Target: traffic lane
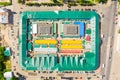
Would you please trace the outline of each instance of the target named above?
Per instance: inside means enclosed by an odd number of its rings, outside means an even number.
[[[116,3],[114,1],[113,5],[114,3],[113,8],[113,12],[115,12],[111,14],[113,15],[111,21],[112,19],[112,24],[111,22],[112,26],[111,24],[111,30],[109,36],[113,35],[112,36],[114,35],[114,26],[116,25],[113,24],[115,16],[114,13],[115,15],[116,9]],[[108,58],[107,66],[106,70],[107,68],[106,73],[106,80],[109,80],[110,71],[111,69],[110,70],[111,66],[111,62]],[[113,56],[112,55],[111,53],[113,49],[114,48],[110,47],[111,49],[110,50],[109,57]],[[110,45],[114,45],[113,44],[114,39],[112,37],[110,44]]]
[[[104,18],[101,19],[101,34],[104,34],[104,38],[102,39],[101,52],[101,59],[100,57],[101,61],[101,65],[105,63],[106,59],[106,53],[107,49],[106,51],[107,47],[108,35],[109,29],[108,31],[109,25],[108,26],[109,23],[110,16],[109,18],[108,13],[110,13],[110,8],[108,6],[105,11],[104,9],[102,13],[103,14],[105,15]],[[104,69],[102,69],[101,72],[101,74],[104,74]],[[108,24],[106,24],[107,22]]]
[[[111,65],[112,59],[112,55],[108,56],[110,57],[108,60],[107,65],[107,69],[106,80],[110,80],[109,79],[111,69]]]
[[[113,18],[111,19],[112,21],[111,25],[112,23],[111,32],[109,36],[113,35],[115,33],[113,33],[115,26],[115,17],[117,16],[113,15],[116,13],[112,13],[113,16],[110,16]],[[113,11],[114,12],[116,12],[116,6],[114,6]]]
[[[107,34],[108,36],[108,26],[107,28],[108,24],[105,23],[108,23],[108,20],[106,20],[106,16],[101,20],[103,20],[101,24],[101,34],[104,34],[104,38],[101,38],[102,42],[100,56],[101,56],[100,60],[101,58],[101,65],[105,63],[106,58],[106,54],[107,42],[106,42],[108,39]],[[103,74],[104,73],[104,69],[102,69],[101,73]]]
[[[103,43],[103,50],[101,51],[101,64],[104,63],[106,60],[105,58],[106,58],[106,54],[105,54],[106,52],[105,51],[107,47],[107,43],[106,43],[108,41],[108,32],[109,32],[109,28],[111,27],[108,24],[112,23],[111,17],[108,16],[108,13],[110,13],[112,17],[114,15],[111,13],[112,11],[111,11],[112,5],[108,7],[108,9],[104,12],[105,18],[103,19],[103,26],[100,27],[102,28],[103,32],[105,35],[106,36],[105,40],[103,42],[105,42],[105,43]],[[105,69],[103,69],[101,70],[101,74],[104,74]],[[110,23],[109,20],[111,20]],[[108,24],[105,23],[108,23]],[[111,32],[111,29],[110,32]],[[107,11],[107,10],[109,10]],[[102,53],[104,53],[102,54]],[[103,57],[105,57],[103,58]]]
[[[104,63],[106,67],[106,61],[107,51],[108,45],[105,45],[101,48],[103,49],[101,53],[102,54],[101,57],[101,75],[105,75],[105,68],[103,67],[102,66]],[[108,41],[103,41],[106,42],[107,42]],[[106,43],[106,44],[107,44],[108,43]]]
[[[112,47],[114,40],[114,38],[111,38],[110,49],[108,61],[107,64],[108,62],[107,66],[108,65],[106,72],[107,72],[106,77],[107,80],[109,80],[110,73],[111,69],[111,64],[112,58],[113,46]],[[112,35],[114,35],[114,31],[115,32],[113,27],[112,32],[113,32]],[[113,24],[113,26],[114,26],[114,25]]]

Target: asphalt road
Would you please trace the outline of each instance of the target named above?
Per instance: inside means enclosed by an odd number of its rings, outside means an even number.
[[[101,73],[101,75],[105,75],[105,76],[104,80],[109,80],[110,71],[111,67],[112,54],[112,47],[114,40],[114,36],[113,38],[114,34],[114,30],[115,24],[114,25],[115,21],[114,23],[115,19],[116,14],[115,16],[117,6],[117,2],[115,1],[113,1],[112,4],[102,11],[102,14],[104,14],[104,18],[101,19],[101,34],[104,34],[104,38],[102,38],[102,42],[103,42],[101,46],[101,55],[100,60],[101,58],[100,62],[101,60],[101,67],[103,63],[104,65],[105,63],[105,68],[102,68]],[[111,59],[109,59],[110,57]]]
[[[115,16],[117,9],[117,1],[114,1],[111,7],[111,16],[110,23],[111,21],[110,26],[110,30],[109,34],[110,40],[110,47],[109,54],[107,58],[108,58],[107,61],[106,75],[106,80],[109,80],[109,77],[111,69],[111,63],[112,57],[113,47],[112,47],[114,40],[115,26],[115,20],[116,14]],[[111,58],[111,59],[110,60],[110,58]]]

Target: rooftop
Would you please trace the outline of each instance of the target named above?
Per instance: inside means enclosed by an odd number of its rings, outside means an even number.
[[[24,12],[22,13],[20,18],[21,22],[20,24],[19,43],[19,48],[20,56],[19,54],[20,60],[20,64],[23,69],[28,70],[56,70],[60,71],[69,70],[83,70],[87,71],[90,70],[94,70],[98,67],[99,63],[99,23],[99,19],[98,14],[92,11],[59,11],[57,14],[53,11],[37,11],[35,12]],[[29,32],[26,32],[26,27],[30,27],[29,21],[27,24],[26,21],[28,18],[32,20],[30,21],[41,21],[48,22],[48,21],[52,22],[54,21],[60,23],[67,21],[79,21],[74,23],[76,25],[72,27],[74,27],[77,25],[79,25],[80,29],[82,29],[82,27],[84,28],[84,24],[83,20],[86,21],[90,21],[91,32],[90,37],[91,35],[91,42],[86,42],[84,43],[83,39],[72,39],[67,39],[61,38],[62,40],[57,41],[55,38],[47,39],[43,37],[41,37],[37,40],[33,40],[36,38],[34,38],[31,42],[38,44],[36,48],[37,50],[41,51],[45,50],[49,52],[53,50],[53,52],[50,54],[38,54],[33,57],[28,57],[27,54],[29,54],[26,46],[28,45],[28,42],[25,37],[29,35]],[[71,49],[72,52],[77,52],[72,50],[76,49],[78,53],[82,52],[82,55],[76,55],[78,56],[71,55],[73,56],[68,55],[68,56],[63,55],[57,56],[57,53],[52,54],[58,50],[56,49],[60,50]],[[62,27],[60,27],[64,24],[59,24],[59,28],[57,29],[62,31]],[[75,27],[73,33],[69,33],[71,34],[77,33],[77,31]],[[83,50],[84,48],[87,49],[89,51],[84,52]],[[48,27],[49,25],[45,24],[47,25],[43,25],[44,27]],[[83,35],[81,36],[83,36],[82,38],[87,34]],[[78,51],[78,49],[81,49],[81,51]],[[84,45],[87,44],[85,47],[82,45]],[[83,28],[82,32],[83,31],[85,30]],[[72,31],[72,30],[73,29],[69,30]],[[53,46],[56,45],[58,45],[57,46]],[[27,26],[25,25],[28,24]],[[61,33],[60,31],[59,34]],[[61,44],[59,45],[56,44]],[[88,47],[90,48],[85,48]],[[66,32],[68,33],[70,32]],[[63,50],[62,52],[64,52]],[[80,30],[79,31],[81,32]],[[67,46],[68,45],[70,46]],[[54,47],[54,50],[53,49]],[[68,51],[69,53],[69,50]]]
[[[76,36],[74,35],[79,35],[79,26],[78,25],[68,24],[64,24],[63,29],[64,27],[63,31],[65,32],[63,32],[65,36],[72,35]]]
[[[38,34],[45,35],[51,35],[52,33],[52,24],[39,23],[38,26]]]
[[[0,8],[0,23],[7,24],[5,23],[9,23],[9,11],[5,8]]]

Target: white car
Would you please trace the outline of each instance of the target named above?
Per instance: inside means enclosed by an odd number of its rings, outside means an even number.
[[[100,75],[100,80],[103,80],[103,75]]]
[[[105,64],[102,64],[102,68],[105,68]]]
[[[105,35],[101,34],[101,38],[104,38],[104,36]]]

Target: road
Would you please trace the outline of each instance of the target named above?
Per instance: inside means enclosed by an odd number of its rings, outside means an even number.
[[[111,16],[109,27],[110,27],[109,30],[110,30],[109,33],[108,37],[110,38],[110,44],[108,45],[110,45],[109,49],[110,47],[108,54],[109,52],[109,54],[106,59],[107,63],[105,64],[107,64],[106,69],[106,76],[105,80],[109,80],[109,77],[111,69],[111,63],[112,57],[113,47],[114,43],[113,45],[114,41],[114,37],[115,29],[116,23],[115,25],[115,20],[116,14],[115,16],[117,9],[117,1],[113,1],[113,5],[109,8],[111,8],[111,14],[110,12]],[[111,58],[111,59],[110,60],[110,58]]]
[[[113,35],[114,37],[114,33],[115,23],[114,25],[115,21],[115,15],[116,17],[115,13],[116,15],[117,6],[117,2],[115,1],[113,1],[112,4],[102,11],[102,14],[104,14],[104,18],[101,19],[101,34],[104,34],[104,38],[102,38],[101,53],[100,51],[101,55],[101,59],[100,57],[101,61],[101,67],[103,63],[104,65],[105,63],[105,68],[103,68],[101,69],[101,73],[99,74],[104,75],[105,75],[105,76],[104,80],[109,80],[110,71],[111,67],[111,60],[108,58],[112,58],[112,46],[110,45],[113,45],[114,39]]]

